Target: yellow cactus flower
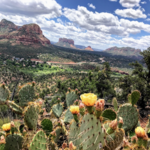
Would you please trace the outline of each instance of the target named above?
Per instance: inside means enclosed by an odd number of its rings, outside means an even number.
[[[144,138],[146,134],[145,130],[141,127],[137,127],[135,130],[136,136],[139,138]]]
[[[79,106],[70,106],[70,110],[72,114],[78,114],[79,112]]]
[[[86,94],[82,94],[80,97],[82,101],[82,103],[86,106],[94,106],[94,105],[97,100],[97,96],[95,94],[91,93],[84,93]]]
[[[3,131],[10,131],[11,129],[11,123],[6,123],[8,124],[4,124],[2,127]]]

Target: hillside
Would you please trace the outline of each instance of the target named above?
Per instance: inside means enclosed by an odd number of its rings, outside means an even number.
[[[141,50],[139,49],[137,49],[129,47],[123,47],[119,48],[115,46],[116,47],[112,47],[105,50],[104,52],[111,53],[113,55],[117,55],[126,56],[132,58],[136,58],[141,59],[142,57],[140,54]]]
[[[9,44],[13,46],[16,45],[24,45],[38,48],[41,47],[45,46],[49,46],[51,45],[50,40],[47,39],[43,34],[41,29],[40,28],[37,24],[30,24],[24,25],[20,27],[21,26],[16,26],[15,24],[11,22],[6,20],[7,19],[2,19],[0,23],[0,44]]]

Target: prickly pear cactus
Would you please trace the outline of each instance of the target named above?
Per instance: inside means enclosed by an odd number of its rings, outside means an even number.
[[[56,133],[56,137],[53,139],[56,144],[59,140],[60,136],[60,134],[63,132],[61,127],[56,127],[56,129],[54,130]]]
[[[109,135],[107,135],[106,142],[106,146],[104,146],[104,150],[114,150],[119,146],[120,146],[123,141],[124,135],[125,134],[123,129],[117,129],[115,132]]]
[[[5,85],[6,84],[0,84],[0,103],[2,103],[9,99],[9,95],[10,91],[9,90]]]
[[[47,136],[51,133],[49,132],[52,132],[53,126],[51,120],[47,119],[43,119],[41,123],[42,128],[45,132]]]
[[[81,145],[83,148],[83,150],[99,149],[102,150],[104,145],[104,141],[106,138],[106,132],[104,128],[103,128],[101,123],[99,119],[98,119],[92,114],[85,114],[81,122],[80,129],[80,133],[79,133],[77,138],[80,138],[80,144],[78,145],[74,145],[80,148]]]
[[[5,150],[21,150],[22,149],[23,137],[22,136],[18,134],[15,134],[11,135],[11,134],[7,136],[6,139]]]
[[[63,107],[62,104],[58,103],[58,104],[53,105],[52,110],[53,114],[58,118],[60,117],[63,111]]]
[[[118,103],[116,98],[113,98],[112,103],[113,107],[114,105],[114,110],[117,111],[118,109]]]
[[[34,136],[30,144],[29,149],[30,150],[38,150],[36,149],[43,150],[47,150],[47,141],[45,133],[41,130],[39,131],[37,131],[37,132]]]
[[[18,114],[22,114],[23,113],[23,109],[18,105],[12,101],[7,101],[7,106],[14,112]]]
[[[31,130],[36,130],[37,126],[38,118],[38,114],[36,110],[36,106],[33,104],[32,104],[28,106],[25,110],[23,114],[24,114],[24,120],[30,131]]]
[[[126,131],[125,132],[133,129],[138,124],[138,120],[139,116],[137,109],[130,104],[124,104],[121,106],[120,107],[117,113],[117,121],[119,121],[119,117],[122,117],[123,119],[123,124],[122,128]]]
[[[78,98],[77,94],[73,91],[69,92],[66,96],[66,102],[68,107],[73,104],[76,99]]]
[[[35,96],[35,92],[34,87],[32,84],[28,83],[24,85],[23,85],[19,91],[18,98],[19,96],[19,105],[24,107],[25,106],[26,106],[28,102],[33,101],[33,100]]]
[[[109,108],[107,109],[105,109],[102,113],[102,118],[103,116],[105,120],[105,118],[111,120],[115,120],[117,115],[115,111],[113,109]]]
[[[131,101],[131,94],[128,94],[127,99],[128,97],[128,101],[131,105],[132,102]]]
[[[70,122],[73,118],[73,116],[69,109],[68,108],[65,114],[64,123],[70,123]]]
[[[80,143],[80,138],[78,138],[79,132],[80,134],[80,129],[78,124],[73,120],[70,127],[69,138],[69,142],[72,141],[74,145],[79,145]]]
[[[131,100],[132,106],[134,106],[140,98],[141,94],[138,90],[134,90],[131,94]]]

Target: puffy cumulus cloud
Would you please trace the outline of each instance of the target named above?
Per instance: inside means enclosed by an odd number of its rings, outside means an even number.
[[[121,38],[123,39],[119,40],[119,44],[122,45],[130,47],[139,48],[137,49],[146,50],[149,46],[150,48],[149,42],[150,44],[150,36],[143,36],[138,39],[135,39],[131,37]]]
[[[96,9],[96,7],[92,4],[88,3],[88,6],[94,9]]]
[[[136,19],[140,18],[144,18],[148,17],[144,14],[143,13],[140,9],[135,9],[137,10],[130,8],[128,9],[122,9],[124,10],[119,9],[115,10],[115,13],[120,16],[122,17]]]
[[[83,25],[83,28],[86,23],[89,27],[90,29],[90,26],[101,25],[111,26],[115,26],[119,24],[119,21],[117,17],[110,13],[106,13],[102,12],[102,13],[95,12],[95,13],[91,11],[88,11],[86,7],[80,6],[78,6],[77,10],[73,9],[66,8],[62,9],[64,10],[64,14],[63,15],[69,19],[71,21],[78,24],[82,27]]]
[[[120,19],[120,25],[125,28],[127,29],[131,29],[134,30],[132,29],[136,30],[134,29],[141,31],[142,30],[147,32],[150,33],[150,25],[149,24],[145,24],[142,22],[135,21],[131,21],[124,19]]]
[[[18,15],[30,17],[35,17],[41,15],[46,15],[46,16],[48,19],[57,17],[61,15],[62,13],[62,9],[61,5],[60,5],[54,0],[22,0],[1,0],[0,3],[0,13],[6,14],[9,15]]]
[[[137,6],[138,7],[141,0],[120,0],[119,3],[124,7],[131,8]]]

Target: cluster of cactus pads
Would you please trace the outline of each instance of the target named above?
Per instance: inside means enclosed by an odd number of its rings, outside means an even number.
[[[30,84],[27,84],[19,88],[19,92],[18,96],[19,100],[19,104],[9,100],[9,95],[10,91],[8,89],[4,84],[0,85],[0,105],[8,105],[11,110],[23,117],[23,122],[18,129],[13,122],[9,123],[2,126],[3,131],[0,131],[0,150],[68,150],[118,150],[121,148],[125,150],[145,150],[149,149],[150,143],[150,139],[147,137],[150,132],[150,118],[145,129],[141,128],[138,123],[139,117],[139,113],[136,104],[140,97],[140,92],[136,90],[128,95],[128,103],[119,106],[116,98],[113,98],[112,103],[115,108],[110,108],[104,109],[105,103],[105,99],[97,99],[97,96],[91,93],[81,95],[80,100],[74,91],[68,92],[66,96],[66,103],[68,108],[64,111],[64,104],[58,98],[58,103],[53,106],[50,112],[50,116],[47,116],[42,113],[42,108],[41,99],[34,99],[35,94],[34,92],[34,83]],[[134,134],[131,137],[131,131]]]

